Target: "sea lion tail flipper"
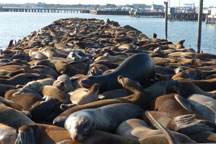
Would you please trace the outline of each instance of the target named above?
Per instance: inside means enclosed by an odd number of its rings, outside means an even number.
[[[34,132],[32,128],[30,127],[27,127],[23,128],[21,131],[20,129],[15,143],[16,144],[36,144],[35,138],[34,136]]]
[[[193,110],[192,106],[188,100],[177,94],[174,96],[174,97],[179,104],[186,110],[190,112],[193,112]]]
[[[149,111],[147,111],[145,112],[147,117],[154,126],[156,126],[160,131],[161,129],[161,131],[166,137],[169,143],[170,144],[180,144],[180,142],[176,139],[174,135],[162,125],[153,117]]]

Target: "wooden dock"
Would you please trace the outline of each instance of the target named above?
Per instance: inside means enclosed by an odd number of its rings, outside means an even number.
[[[216,15],[211,15],[207,16],[206,20],[206,24],[216,24]]]
[[[129,12],[127,11],[113,11],[109,10],[111,11],[105,10],[90,10],[90,14],[101,15],[129,15]]]
[[[71,9],[67,8],[36,8],[20,7],[0,7],[0,12],[31,12],[46,13],[89,13],[89,10],[86,9],[76,8]]]
[[[198,19],[198,13],[171,13],[173,14],[169,14],[168,17],[169,20],[173,20],[186,21],[197,21]],[[207,15],[203,14],[203,21],[205,21],[206,16]]]

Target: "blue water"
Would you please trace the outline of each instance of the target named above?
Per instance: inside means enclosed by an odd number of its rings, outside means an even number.
[[[9,13],[0,12],[0,48],[5,49],[11,39],[19,40],[28,35],[32,32],[36,31],[45,26],[51,23],[56,20],[63,18],[70,18],[74,17],[87,18],[94,18],[106,20],[108,18],[111,20],[118,21],[121,26],[130,25],[136,28],[141,31],[148,36],[152,37],[153,33],[157,33],[159,38],[164,39],[164,18],[156,18],[144,17],[138,18],[127,16],[98,15],[85,14],[75,13],[17,13],[7,12]],[[186,39],[185,46],[187,48],[192,48],[196,50],[197,28],[197,22],[174,21],[170,21],[168,29],[168,40],[173,42],[175,45],[179,40]],[[202,40],[201,51],[216,54],[216,25],[207,25],[203,22],[202,29]]]

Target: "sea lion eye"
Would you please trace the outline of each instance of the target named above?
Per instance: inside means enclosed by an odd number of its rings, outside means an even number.
[[[89,130],[88,129],[84,129],[84,133],[85,135],[88,134]]]

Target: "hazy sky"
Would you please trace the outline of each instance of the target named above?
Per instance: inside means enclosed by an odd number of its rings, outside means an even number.
[[[132,4],[136,3],[141,4],[153,4],[151,3],[158,4],[164,4],[162,3],[166,0],[75,0],[77,1],[73,0],[39,0],[0,0],[0,3],[25,3],[29,2],[33,3],[42,2],[46,3],[63,4],[108,4],[106,3],[113,4],[118,4],[116,5],[123,4]],[[199,0],[170,0],[171,7],[172,6],[179,6],[179,2],[182,7],[185,3],[195,3],[196,6],[198,6]],[[204,2],[204,6],[216,6],[216,0],[203,0]]]

